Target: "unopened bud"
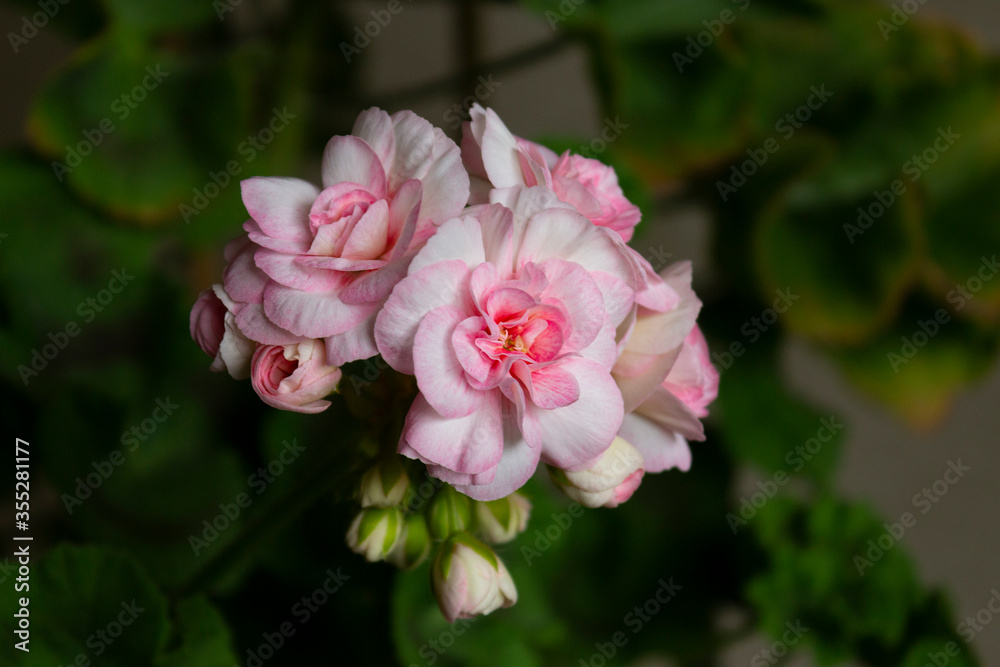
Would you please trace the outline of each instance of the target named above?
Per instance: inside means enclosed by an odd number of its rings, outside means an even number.
[[[459,618],[470,618],[481,614],[486,615],[499,608],[512,606],[517,601],[517,593],[512,578],[502,562],[490,548],[469,534],[462,532],[455,535],[444,544],[435,561],[432,571],[432,586],[442,613],[447,620],[452,623]]]
[[[498,544],[503,544],[511,541],[526,529],[531,510],[531,503],[520,493],[515,492],[509,496],[493,501],[475,503],[475,509],[477,528],[477,534],[489,543]]]
[[[632,445],[620,437],[616,437],[609,448],[592,462],[586,469],[576,472],[550,468],[549,472],[554,482],[573,500],[589,508],[603,507],[615,507],[629,499],[642,481],[644,460],[640,452]]]
[[[388,562],[404,570],[411,570],[420,565],[428,557],[431,547],[431,540],[425,518],[422,514],[414,514],[405,519],[402,535],[392,552],[387,557]]]
[[[349,548],[356,553],[363,555],[370,562],[382,561],[393,550],[401,536],[403,524],[403,515],[397,508],[365,508],[356,516],[349,529],[346,537]]]
[[[366,473],[362,478],[359,491],[359,501],[363,507],[393,507],[398,505],[402,502],[409,487],[409,480],[397,456],[392,457],[380,463]]]
[[[435,496],[431,504],[428,519],[431,534],[437,539],[443,540],[460,531],[472,528],[472,512],[471,501],[468,497],[449,486],[444,486]]]

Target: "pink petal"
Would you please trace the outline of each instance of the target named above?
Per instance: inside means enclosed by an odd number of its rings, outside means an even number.
[[[390,204],[389,215],[389,245],[392,249],[391,257],[395,259],[401,257],[409,251],[414,238],[421,208],[421,200],[423,193],[423,184],[418,180],[412,179],[405,182],[393,198]]]
[[[263,305],[259,304],[239,304],[234,312],[235,323],[239,330],[248,338],[259,343],[270,345],[283,345],[296,343],[307,339],[302,336],[298,336],[276,325],[265,315]]]
[[[386,191],[386,175],[382,164],[374,150],[364,140],[354,136],[335,136],[328,143],[324,151],[321,170],[324,189],[343,182],[355,183],[367,189],[378,199],[384,198]]]
[[[476,483],[465,485],[456,485],[456,489],[474,499],[482,501],[496,500],[507,496],[522,487],[531,477],[537,469],[541,449],[531,447],[516,432],[516,428],[506,427],[502,457],[493,474],[493,480],[487,481],[476,478]]]
[[[524,176],[521,168],[516,138],[508,129],[492,109],[486,109],[484,129],[481,142],[482,161],[489,179],[495,188],[504,188],[525,184]]]
[[[561,468],[569,469],[589,462],[606,450],[613,440],[621,424],[623,413],[622,397],[610,374],[598,364],[584,359],[569,358],[558,365],[576,378],[580,392],[579,399],[570,405],[548,410],[527,402],[522,423],[522,431],[527,442],[534,447],[542,447],[545,462]]]
[[[465,217],[451,219],[440,227],[437,232],[416,255],[408,270],[411,275],[425,267],[444,261],[461,260],[472,269],[485,261],[483,244],[482,229],[479,222],[472,218]]]
[[[389,226],[389,204],[384,200],[378,200],[371,205],[354,227],[341,253],[342,257],[359,260],[371,260],[380,257],[387,249]]]
[[[681,400],[666,389],[661,387],[654,391],[634,412],[667,430],[676,432],[690,440],[701,441],[705,439],[703,424],[696,414]]]
[[[251,241],[260,246],[283,252],[295,254],[305,252],[310,248],[308,243],[292,239],[274,238],[263,232],[256,220],[251,219],[244,222],[243,227]]]
[[[579,400],[581,393],[581,389],[576,377],[559,365],[550,365],[530,372],[530,383],[526,383],[531,402],[537,407],[550,410],[567,406]]]
[[[406,454],[411,450],[424,462],[446,467],[457,472],[468,473],[481,473],[496,466],[499,462],[503,453],[504,445],[499,392],[480,392],[481,404],[467,416],[458,418],[446,418],[437,413],[422,394],[418,394],[406,417],[402,437],[408,449],[400,452]]]
[[[223,273],[223,284],[226,292],[233,301],[245,303],[262,303],[264,290],[270,281],[266,274],[257,267],[254,260],[255,253],[259,248],[248,240],[232,258]]]
[[[458,259],[436,263],[415,272],[411,271],[407,277],[398,283],[376,319],[375,337],[378,348],[387,363],[399,372],[413,374],[414,370],[412,351],[415,337],[419,323],[428,312],[443,305],[453,306],[470,315],[476,312],[471,300],[468,283],[471,272],[466,264]]]
[[[372,313],[365,321],[345,332],[325,337],[327,359],[331,365],[341,366],[350,362],[370,358],[379,354],[374,341],[374,323],[377,313]]]
[[[276,239],[280,239],[308,247],[312,239],[308,217],[312,205],[319,193],[316,187],[303,180],[291,178],[252,177],[241,182],[242,198],[248,212],[264,234]]]
[[[323,292],[306,292],[272,283],[264,291],[264,310],[268,318],[277,325],[295,334],[312,338],[324,338],[331,335],[345,332],[358,325],[377,309],[377,304],[345,304],[339,299],[337,291]]]
[[[566,350],[576,351],[589,346],[594,340],[604,324],[605,318],[604,298],[600,289],[592,277],[579,265],[557,259],[549,259],[539,266],[548,279],[548,286],[541,292],[540,299],[546,303],[557,303],[570,317],[570,334],[565,341]]]
[[[421,321],[414,339],[413,354],[415,374],[419,388],[428,404],[443,417],[450,418],[465,417],[478,408],[483,400],[483,394],[471,387],[465,377],[464,370],[454,350],[452,338],[456,328],[467,317],[462,311],[450,306],[442,306],[428,313]]]
[[[643,456],[644,462],[643,467],[646,472],[655,473],[674,468],[686,471],[690,469],[692,458],[688,443],[680,434],[667,430],[636,414],[626,414],[620,432],[621,436],[634,446]]]
[[[622,394],[626,412],[631,412],[659,388],[679,356],[681,349],[678,345],[673,351],[659,355],[638,357],[642,364],[637,363],[637,356],[627,352],[618,360],[612,372]],[[637,366],[642,369],[632,375],[625,375],[617,372],[624,368],[633,372]]]
[[[351,134],[362,139],[371,147],[378,157],[382,165],[391,165],[394,159],[395,151],[395,139],[393,131],[393,125],[388,113],[376,107],[372,107],[360,113],[354,124]]]
[[[402,257],[381,267],[359,274],[341,290],[340,299],[346,303],[355,304],[379,302],[387,298],[397,283],[405,277],[411,257]]]
[[[288,287],[312,292],[333,290],[343,283],[343,278],[338,273],[322,268],[315,268],[303,265],[296,261],[297,256],[283,253],[265,248],[259,248],[254,255],[254,259],[256,266],[275,282]]]
[[[474,316],[467,318],[458,324],[453,333],[451,342],[455,353],[463,369],[468,376],[481,383],[487,381],[493,362],[484,355],[475,342],[486,329],[486,322],[482,317]]]

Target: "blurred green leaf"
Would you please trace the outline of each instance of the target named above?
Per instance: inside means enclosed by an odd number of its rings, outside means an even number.
[[[30,598],[31,639],[29,654],[16,650],[8,640],[0,648],[6,664],[26,667],[77,664],[77,656],[82,655],[93,663],[115,667],[134,667],[153,663],[154,657],[165,648],[169,631],[166,600],[142,570],[127,558],[105,549],[62,545],[56,548],[32,568]],[[17,596],[6,595],[0,600],[5,636],[11,637]]]
[[[175,614],[176,618],[174,630],[179,645],[158,657],[154,664],[157,667],[230,667],[239,662],[231,647],[231,637],[225,621],[218,611],[203,597],[194,597],[177,603]]]
[[[891,328],[860,347],[831,350],[830,354],[854,383],[913,424],[924,427],[932,426],[944,418],[957,392],[964,386],[987,373],[996,354],[998,341],[995,332],[985,329],[980,325],[957,318],[948,308],[919,299],[912,299]]]
[[[247,123],[247,89],[232,61],[191,63],[168,51],[157,51],[127,40],[112,32],[82,48],[70,63],[60,70],[36,100],[28,127],[37,146],[52,159],[54,177],[69,184],[82,197],[120,216],[148,223],[179,217],[180,204],[192,205],[193,190],[210,184],[210,171],[224,171],[227,161],[234,159],[241,132]]]
[[[836,416],[825,413],[803,402],[786,388],[781,378],[775,345],[767,340],[752,343],[746,338],[745,353],[733,359],[731,368],[723,371],[716,413],[719,419],[725,445],[736,460],[752,464],[767,477],[781,471],[788,475],[800,473],[820,482],[828,482],[834,472],[844,437],[844,425]]]
[[[886,528],[866,507],[825,498],[808,507],[786,498],[775,498],[762,508],[754,524],[761,544],[771,559],[771,568],[748,583],[747,595],[758,611],[763,628],[774,637],[780,637],[789,623],[800,623],[808,629],[803,636],[822,664],[831,664],[857,654],[867,642],[892,647],[901,643],[911,610],[923,597],[912,564]],[[879,539],[890,544],[888,550],[878,545]]]

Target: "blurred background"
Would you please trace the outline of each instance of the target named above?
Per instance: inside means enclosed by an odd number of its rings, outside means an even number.
[[[1000,664],[1000,622],[997,514],[1000,280],[995,256],[1000,248],[1000,93],[998,9],[988,1],[584,0],[504,2],[209,0],[6,1],[0,7],[6,42],[0,64],[0,386],[5,433],[31,442],[32,654],[0,646],[1,664],[71,664],[80,654],[100,665],[293,665],[338,662],[379,665],[944,665]],[[245,218],[236,182],[253,175],[296,175],[316,181],[322,147],[364,108],[412,109],[455,138],[472,101],[494,108],[515,134],[612,163],[645,218],[632,245],[658,269],[690,258],[722,389],[690,473],[650,476],[629,504],[564,520],[567,504],[544,480],[530,486],[535,512],[528,532],[501,552],[522,594],[516,608],[448,629],[427,591],[427,567],[405,574],[365,563],[341,544],[350,514],[349,492],[311,474],[334,452],[364,439],[350,395],[318,418],[274,412],[259,402],[248,385],[214,374],[187,332],[187,313],[197,294],[222,274],[222,248]],[[136,597],[149,608],[114,643],[92,637]],[[15,598],[9,557],[0,573],[3,636],[7,637]],[[14,525],[14,479],[5,474],[0,518]],[[651,604],[664,581],[683,586],[667,604]],[[292,440],[306,449],[289,463],[278,455]],[[218,522],[241,492],[253,503]]]

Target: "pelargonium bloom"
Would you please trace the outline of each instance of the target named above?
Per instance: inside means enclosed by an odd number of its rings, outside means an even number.
[[[375,335],[381,355],[397,371],[415,375],[420,392],[406,417],[399,452],[427,463],[430,472],[476,500],[501,499],[524,484],[541,461],[568,470],[585,466],[609,447],[623,421],[623,399],[610,372],[617,356],[616,329],[632,312],[641,270],[613,232],[596,226],[542,187],[493,190],[490,205],[472,207],[461,217],[447,222],[418,254],[377,318]]]
[[[190,316],[190,332],[192,337],[205,353],[214,358],[210,369],[215,372],[226,371],[235,379],[245,379],[250,376],[250,362],[255,349],[255,342],[248,339],[240,330],[236,324],[234,311],[238,306],[228,295],[222,285],[217,284],[203,291],[192,308]]]
[[[437,128],[408,110],[391,115],[373,107],[359,115],[351,135],[331,138],[322,160],[322,190],[301,179],[255,177],[242,182],[243,201],[251,217],[243,226],[252,242],[252,262],[244,260],[229,268],[229,280],[244,282],[243,301],[258,306],[239,323],[243,332],[252,339],[271,344],[275,327],[305,339],[326,339],[330,364],[338,365],[377,354],[372,334],[375,315],[405,271],[416,250],[432,235],[436,226],[458,214],[468,201],[468,176],[463,168],[458,147]],[[252,274],[251,267],[261,270],[264,279]]]
[[[681,297],[677,306],[662,313],[640,308],[614,369],[615,376],[623,395],[627,412],[620,433],[644,455],[646,472],[658,472],[675,467],[685,471],[691,467],[691,455],[688,440],[705,440],[702,418],[708,415],[707,406],[717,395],[719,375],[711,363],[705,339],[695,323],[701,304],[691,288],[691,268],[689,262],[681,262],[665,269],[662,277]]]
[[[520,185],[531,186],[540,185],[550,188],[559,199],[571,205],[595,224],[615,230],[627,243],[641,218],[641,211],[624,196],[613,168],[597,160],[566,151],[560,156],[544,146],[513,135],[493,110],[474,104],[469,112],[471,120],[463,125],[462,157],[472,177],[472,204],[486,202],[490,188],[504,188]]]
[[[332,403],[323,399],[336,388],[343,374],[338,367],[327,363],[325,343],[319,340],[309,340],[304,342],[291,345],[259,345],[253,356],[251,378],[253,388],[265,403],[280,409],[304,413],[318,413],[329,407]]]

